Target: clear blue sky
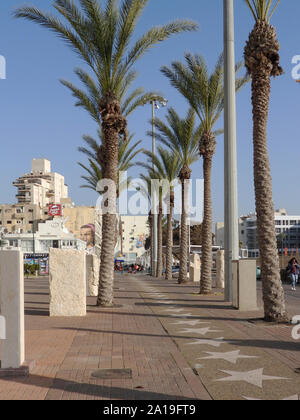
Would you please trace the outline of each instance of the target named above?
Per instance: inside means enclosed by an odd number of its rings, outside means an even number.
[[[7,80],[0,80],[0,109],[1,139],[0,172],[1,180],[0,203],[15,203],[15,189],[12,185],[13,180],[30,169],[31,158],[45,157],[51,160],[53,170],[65,175],[72,200],[79,205],[94,205],[97,196],[91,191],[80,188],[82,171],[76,162],[85,159],[77,150],[83,134],[95,134],[96,126],[84,110],[74,107],[74,100],[68,90],[58,82],[62,78],[78,83],[72,70],[82,62],[54,34],[30,22],[14,19],[11,14],[14,8],[24,4],[24,0],[0,0],[0,55],[5,56],[7,63]],[[281,62],[286,74],[273,81],[269,123],[269,146],[272,169],[275,208],[286,207],[290,214],[300,214],[299,175],[299,120],[300,88],[291,77],[292,57],[300,53],[300,34],[299,30],[300,2],[296,0],[282,0],[273,19],[281,46]],[[160,71],[161,65],[170,65],[173,60],[182,60],[186,51],[203,54],[212,70],[223,47],[222,0],[150,0],[136,31],[140,34],[153,25],[165,23],[176,18],[192,18],[200,24],[199,32],[179,35],[157,47],[145,56],[137,66],[140,75],[135,86],[143,86],[148,90],[160,90],[168,99],[170,104],[180,113],[185,114],[187,107],[186,103],[172,87]],[[238,171],[239,193],[239,214],[254,210],[251,95],[249,84],[237,97]],[[214,221],[223,220],[223,137],[219,136],[214,162],[212,184],[214,211]],[[243,0],[235,0],[236,40],[236,60],[242,60],[244,44],[253,25],[253,19]],[[150,106],[137,111],[129,120],[129,129],[136,134],[136,139],[142,139],[144,147],[150,147],[150,142],[145,133],[149,128]],[[44,10],[51,9],[51,0],[34,0],[28,2]],[[202,162],[193,165],[193,177],[202,177]],[[130,175],[137,176],[140,169],[133,169]],[[164,118],[165,110],[159,110],[159,117]]]

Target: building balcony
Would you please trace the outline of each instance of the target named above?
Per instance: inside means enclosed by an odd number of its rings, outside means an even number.
[[[16,213],[12,215],[12,219],[13,219],[17,220],[24,219],[24,213]]]

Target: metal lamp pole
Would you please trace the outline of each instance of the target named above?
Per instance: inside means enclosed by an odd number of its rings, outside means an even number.
[[[157,210],[157,201],[156,192],[155,189],[153,193],[154,209],[154,214],[152,215],[153,225],[153,230],[152,234],[153,242],[152,250],[153,260],[153,267],[151,268],[152,276],[156,276],[157,271],[158,253],[158,236],[157,223],[158,219]],[[159,109],[159,104],[164,107],[167,106],[167,99],[162,100],[153,100],[150,102],[152,105],[152,153],[155,157],[156,153],[156,149],[155,128],[155,109]],[[154,161],[153,163],[153,169],[155,169]]]
[[[35,217],[34,210],[33,208],[32,215],[32,224],[33,240],[33,254],[35,254]]]
[[[238,215],[237,169],[236,132],[236,102],[235,79],[235,60],[234,37],[234,9],[233,0],[223,0],[224,10],[224,106],[224,171],[225,169],[224,178],[225,182],[224,189],[224,198],[225,246],[225,302],[232,302],[232,261],[239,259]]]

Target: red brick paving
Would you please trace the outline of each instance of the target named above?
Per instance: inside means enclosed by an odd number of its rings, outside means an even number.
[[[283,364],[292,369],[300,368],[299,343],[295,343],[291,338],[291,327],[283,326],[276,327],[254,326],[246,322],[254,313],[238,313],[222,302],[222,296],[216,296],[203,298],[196,294],[198,288],[193,285],[179,286],[175,281],[169,282],[142,276],[130,277],[125,275],[116,279],[115,302],[120,308],[102,309],[95,307],[96,298],[88,298],[88,315],[83,318],[49,318],[48,313],[49,298],[47,279],[26,279],[25,296],[26,320],[26,359],[35,360],[36,364],[29,378],[0,379],[0,399],[49,400],[93,399],[108,400],[174,400],[191,399],[208,400],[213,398],[213,392],[208,392],[201,379],[201,372],[196,373],[189,355],[184,349],[184,337],[175,337],[170,334],[168,323],[177,318],[166,312],[157,314],[161,307],[160,298],[148,295],[151,288],[169,296],[173,306],[181,307],[187,312],[200,310],[198,316],[201,321],[214,321],[214,327],[225,327],[239,334],[239,345],[244,339],[245,345],[256,346],[273,357],[276,363]],[[98,369],[124,369],[132,369],[132,379],[103,380],[91,377],[92,372]]]

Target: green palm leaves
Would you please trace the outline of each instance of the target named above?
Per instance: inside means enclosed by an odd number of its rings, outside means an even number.
[[[210,76],[205,59],[201,55],[187,53],[185,56],[185,63],[177,61],[173,62],[171,67],[163,66],[161,70],[164,75],[168,78],[172,86],[176,88],[187,100],[192,108],[196,113],[202,125],[203,132],[211,132],[214,126],[221,116],[224,109],[224,91],[223,87],[224,65],[223,56],[221,55],[217,62],[214,70]],[[249,79],[246,77],[236,78],[236,90],[238,91]],[[236,64],[236,74],[242,69],[242,63]]]
[[[48,13],[44,13],[34,7],[22,7],[17,9],[14,14],[17,18],[25,18],[53,31],[69,45],[90,68],[93,72],[97,81],[97,88],[103,97],[106,92],[111,92],[121,101],[129,86],[135,81],[137,74],[133,68],[136,63],[150,48],[167,39],[174,34],[197,30],[197,24],[188,20],[180,20],[152,28],[137,40],[133,41],[134,34],[137,23],[149,0],[125,0],[121,3],[117,0],[107,0],[105,7],[97,0],[79,0],[80,7],[72,0],[54,0],[53,5],[60,18]]]
[[[255,21],[259,21],[257,20],[264,21],[270,23],[271,18],[280,2],[280,0],[245,0],[245,1],[250,9]]]

